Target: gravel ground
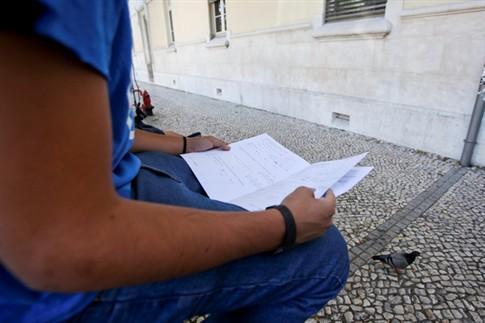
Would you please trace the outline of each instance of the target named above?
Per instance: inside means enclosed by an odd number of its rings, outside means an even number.
[[[354,321],[460,321],[481,322],[485,316],[484,279],[485,272],[484,257],[483,219],[485,215],[485,169],[472,169],[429,210],[400,234],[386,247],[386,251],[416,249],[424,252],[414,267],[416,271],[408,270],[399,279],[384,267],[370,262],[354,273],[340,296],[329,304],[314,318],[307,322]],[[230,142],[239,140],[266,132],[285,146],[310,162],[322,161],[340,158],[367,151],[368,155],[361,164],[376,168],[358,186],[338,199],[338,213],[335,217],[335,222],[344,235],[350,247],[360,243],[369,233],[412,200],[453,167],[457,166],[457,161],[348,132],[227,102],[155,86],[143,84],[150,92],[155,109],[155,116],[146,122],[165,129],[187,134],[197,131],[207,134],[211,134]]]

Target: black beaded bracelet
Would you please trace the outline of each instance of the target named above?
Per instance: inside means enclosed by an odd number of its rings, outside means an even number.
[[[275,206],[270,206],[265,209],[276,209],[280,212],[284,219],[285,227],[285,232],[284,236],[283,241],[280,247],[276,249],[275,253],[279,253],[290,249],[295,246],[296,242],[297,229],[293,214],[285,205],[273,205]]]
[[[188,151],[186,151],[187,145],[187,137],[183,136],[183,149],[182,154],[184,154]]]

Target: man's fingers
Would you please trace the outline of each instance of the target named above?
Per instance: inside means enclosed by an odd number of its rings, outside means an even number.
[[[321,199],[326,200],[328,200],[332,201],[336,199],[335,195],[331,189],[328,189],[324,195],[323,195]]]
[[[332,212],[331,216],[332,215],[335,213],[336,203],[336,199],[334,194],[332,190],[330,189],[326,192],[325,196],[320,199],[327,207],[329,207]]]
[[[209,136],[208,138],[211,142],[212,143],[214,148],[219,148],[223,150],[230,150],[230,146],[225,142],[219,139],[212,136]]]
[[[230,150],[230,147],[227,143],[223,142],[222,143],[222,144],[217,147],[219,148],[226,151]]]
[[[301,186],[297,188],[296,187],[295,192],[301,192],[310,196],[314,197],[314,193],[315,189],[303,186]]]

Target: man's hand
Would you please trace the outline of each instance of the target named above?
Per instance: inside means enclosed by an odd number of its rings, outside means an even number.
[[[327,229],[332,225],[332,217],[335,212],[336,206],[336,199],[334,193],[330,190],[327,191],[325,197],[317,199],[314,196],[314,190],[306,187],[299,187],[284,199],[282,203],[290,209],[294,216],[297,228],[297,243],[302,243],[316,238],[324,234]]]
[[[224,150],[230,150],[230,146],[223,141],[212,136],[204,136],[200,137],[187,138],[187,152],[199,152],[206,151],[212,149],[218,148]]]

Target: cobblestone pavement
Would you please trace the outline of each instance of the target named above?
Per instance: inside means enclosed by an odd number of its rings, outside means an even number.
[[[315,317],[307,322],[402,321],[457,321],[482,322],[485,318],[485,251],[484,225],[485,209],[485,169],[473,168],[462,172],[464,176],[421,216],[409,224],[385,246],[384,251],[417,250],[423,252],[411,270],[407,270],[398,277],[382,265],[367,259],[351,276],[345,289],[337,299],[331,302]],[[414,203],[415,198],[455,167],[459,165],[453,160],[380,141],[375,139],[255,109],[182,92],[144,84],[149,89],[156,111],[149,123],[186,134],[197,131],[214,135],[231,142],[266,132],[284,145],[310,162],[341,158],[366,151],[370,152],[360,165],[372,165],[375,169],[358,186],[338,199],[338,213],[335,217],[335,223],[344,235],[350,247],[358,246],[368,239],[368,235],[408,205]]]
[[[386,246],[384,252],[403,250],[419,250],[422,254],[409,270],[404,271],[399,277],[383,265],[372,261],[360,268],[349,279],[345,290],[318,315],[319,322],[382,321],[396,320],[409,322],[428,321],[483,322],[485,315],[485,241],[483,233],[485,229],[485,170],[474,170],[469,172],[455,185],[428,211],[409,226]]]

